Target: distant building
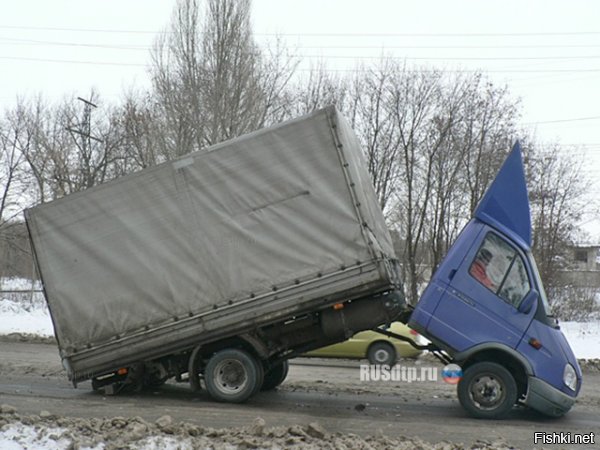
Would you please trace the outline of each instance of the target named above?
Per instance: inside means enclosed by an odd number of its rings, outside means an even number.
[[[573,270],[588,271],[600,271],[600,244],[595,245],[580,245],[574,246],[570,249],[572,253],[572,258]]]
[[[581,287],[587,287],[600,288],[600,244],[576,244],[569,248],[569,254],[568,269],[561,271],[560,278],[566,284],[571,284]]]

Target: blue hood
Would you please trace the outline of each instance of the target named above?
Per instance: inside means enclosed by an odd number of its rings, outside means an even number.
[[[474,213],[474,217],[506,234],[521,244],[525,250],[530,250],[532,243],[530,210],[522,156],[520,144],[516,142],[497,175],[479,203]]]

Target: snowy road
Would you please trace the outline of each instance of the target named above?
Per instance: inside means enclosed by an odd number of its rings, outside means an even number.
[[[105,397],[91,391],[90,383],[82,383],[76,390],[69,384],[60,367],[55,345],[0,342],[0,404],[11,404],[22,414],[38,414],[45,410],[53,415],[85,418],[122,416],[127,417],[140,416],[146,420],[153,421],[166,414],[174,419],[217,428],[248,426],[258,417],[263,418],[268,426],[306,425],[315,421],[330,432],[355,433],[363,436],[374,435],[419,437],[430,442],[447,440],[469,444],[481,440],[491,442],[501,439],[518,448],[531,448],[535,431],[583,433],[595,432],[600,435],[600,373],[585,373],[584,386],[577,404],[571,412],[559,420],[547,419],[527,410],[515,409],[509,418],[503,421],[478,421],[466,417],[455,397],[455,388],[440,380],[420,383],[392,382],[360,382],[358,363],[346,361],[300,360],[291,366],[289,377],[278,391],[260,394],[245,405],[216,404],[203,393],[191,394],[186,385],[168,384],[157,391],[113,397]],[[426,360],[419,365],[435,365],[433,361]],[[414,366],[415,362],[404,362],[408,366]]]

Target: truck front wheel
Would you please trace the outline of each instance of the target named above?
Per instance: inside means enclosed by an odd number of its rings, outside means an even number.
[[[499,419],[505,417],[511,410],[517,399],[517,386],[514,378],[508,370],[499,364],[488,362],[481,362],[468,367],[458,385],[458,397],[462,406],[472,417],[484,419]]]
[[[244,350],[234,349],[225,349],[214,354],[207,363],[204,374],[205,385],[207,390],[213,399],[223,402],[239,403],[245,401],[252,395],[259,390],[263,382],[264,373],[262,369],[262,365],[250,354]]]

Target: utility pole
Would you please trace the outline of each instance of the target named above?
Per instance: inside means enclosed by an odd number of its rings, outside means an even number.
[[[93,163],[92,140],[102,143],[103,141],[91,134],[91,116],[92,108],[96,108],[97,105],[81,97],[77,97],[78,100],[84,103],[83,117],[81,122],[72,126],[65,127],[71,134],[75,143],[79,149],[82,166],[83,184],[86,188],[94,186],[96,175],[96,169],[92,167]],[[82,136],[80,144],[75,135]]]
[[[72,133],[75,133],[82,136],[86,139],[88,144],[92,144],[89,141],[92,139],[98,142],[102,142],[102,140],[98,138],[91,135],[91,113],[92,107],[96,109],[97,105],[88,100],[81,97],[76,98],[85,104],[84,109],[84,114],[82,122],[76,125],[81,128],[68,127],[65,128]]]

